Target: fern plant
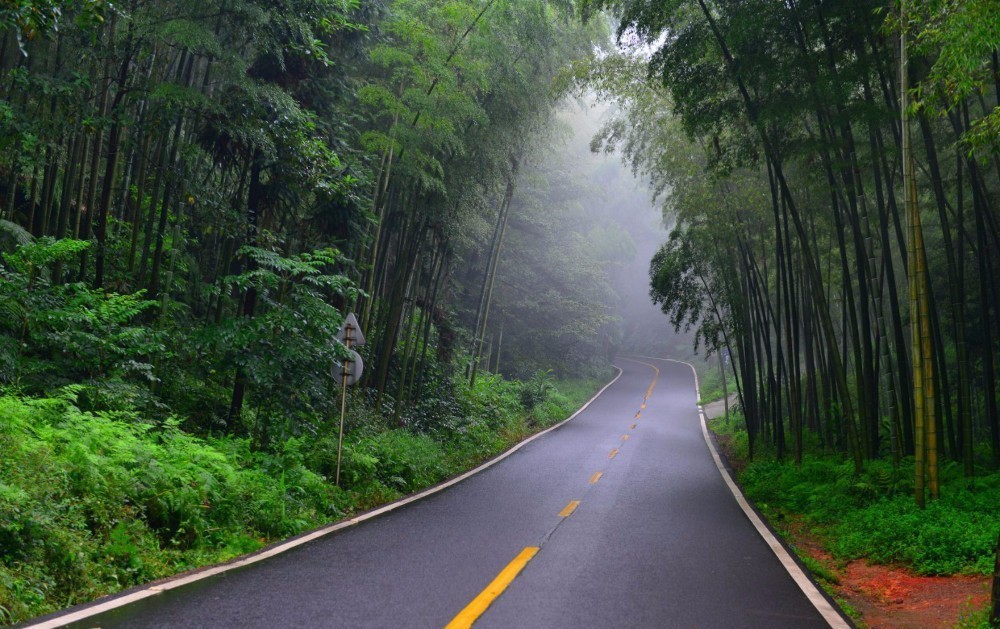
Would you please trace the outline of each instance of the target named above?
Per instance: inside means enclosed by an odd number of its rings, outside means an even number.
[[[44,389],[69,382],[102,377],[151,377],[150,358],[165,350],[159,331],[137,324],[138,316],[155,303],[144,299],[142,293],[123,295],[94,290],[80,283],[56,284],[51,283],[51,267],[75,259],[90,244],[79,240],[43,238],[17,247],[3,256],[3,265],[0,269],[0,332],[5,338],[0,344],[0,379],[7,381],[22,381],[31,389]]]
[[[244,247],[240,252],[252,262],[246,272],[225,278],[224,287],[242,292],[255,291],[259,304],[252,317],[240,317],[224,321],[203,331],[199,337],[204,344],[201,354],[217,356],[216,370],[222,371],[237,370],[247,381],[247,401],[252,411],[242,418],[248,432],[253,433],[257,447],[266,449],[277,439],[315,428],[315,419],[332,414],[329,370],[334,361],[343,358],[343,347],[333,339],[344,317],[332,302],[353,299],[358,293],[347,276],[329,272],[340,262],[340,253],[333,249],[325,249],[289,256],[259,247]]]

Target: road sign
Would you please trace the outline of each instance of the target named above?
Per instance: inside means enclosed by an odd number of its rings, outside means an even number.
[[[347,386],[355,384],[363,373],[363,362],[361,356],[350,347],[365,345],[366,341],[356,317],[353,313],[348,313],[343,324],[334,338],[345,346],[349,353],[349,357],[340,364],[334,363],[332,370],[333,379],[342,387],[340,421],[336,475],[335,482],[339,486],[346,405],[346,398]]]
[[[350,357],[343,362],[343,364],[334,363],[331,372],[335,382],[339,385],[344,383],[346,377],[346,386],[354,385],[362,375],[364,367],[362,357],[355,350],[349,350]]]
[[[338,331],[335,338],[349,348],[353,346],[362,346],[367,343],[362,333],[356,317],[353,313],[349,313],[340,329]]]

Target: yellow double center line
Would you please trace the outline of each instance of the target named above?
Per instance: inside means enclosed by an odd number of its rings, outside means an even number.
[[[577,508],[580,504],[580,500],[575,500],[568,503],[566,507],[559,513],[559,517],[565,518],[570,516]]]
[[[535,546],[530,546],[523,549],[497,576],[483,591],[478,594],[444,629],[470,629],[474,623],[507,588],[534,557],[539,552],[540,548]],[[567,518],[573,514],[580,504],[581,500],[572,500],[557,514],[562,518]],[[591,478],[592,484],[597,482],[601,475],[600,471]]]
[[[527,565],[540,551],[540,547],[530,546],[524,548],[513,560],[504,567],[494,580],[446,625],[445,629],[470,629],[476,621],[488,608],[507,588]],[[652,368],[655,373],[653,380],[645,396],[641,409],[646,409],[646,404],[656,384],[660,372],[658,368],[651,364],[629,359]],[[575,500],[568,503],[558,515],[562,518],[566,518],[573,514],[580,504],[580,500]],[[601,478],[604,473],[599,471],[592,475],[589,482],[594,486]],[[609,459],[614,459],[620,451],[616,448],[609,453]],[[628,441],[628,434],[622,434],[621,442]],[[629,428],[635,429],[636,425],[634,422]],[[640,417],[641,411],[634,417]]]
[[[466,629],[471,628],[473,624],[486,610],[495,599],[500,596],[503,592],[538,552],[540,547],[525,547],[519,555],[512,560],[482,592],[474,599],[447,625],[444,629]]]

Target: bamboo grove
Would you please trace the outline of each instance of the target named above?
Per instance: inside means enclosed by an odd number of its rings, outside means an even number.
[[[632,56],[610,58],[581,73],[581,79],[623,107],[597,139],[599,146],[621,149],[636,169],[648,175],[663,196],[665,217],[675,225],[670,238],[651,263],[652,296],[677,326],[697,326],[699,340],[713,350],[730,352],[751,443],[800,459],[810,443],[849,454],[859,471],[867,459],[917,457],[916,501],[937,495],[936,462],[956,461],[972,477],[977,465],[1000,466],[996,371],[1000,314],[1000,209],[1000,172],[998,123],[1000,18],[990,2],[937,0],[901,6],[863,0],[797,0],[785,2],[627,1],[589,3],[620,14],[619,41],[635,41],[654,49],[648,61]],[[900,32],[907,33],[909,59],[900,63]]]
[[[479,366],[497,368],[491,348],[500,338],[491,309],[500,257],[519,181],[551,139],[547,124],[568,83],[557,80],[570,60],[589,56],[606,34],[598,24],[583,25],[571,3],[541,0],[402,0],[379,2],[348,0],[210,0],[171,2],[152,0],[54,2],[39,0],[0,7],[0,237],[5,254],[0,377],[30,393],[74,382],[103,383],[90,391],[98,407],[112,406],[119,397],[154,414],[181,413],[197,430],[249,434],[262,449],[318,417],[331,415],[336,399],[328,370],[344,353],[331,340],[346,311],[356,311],[366,334],[364,397],[398,419],[427,390],[440,385],[454,362],[466,361],[473,379]],[[88,304],[84,315],[63,316],[68,303]]]

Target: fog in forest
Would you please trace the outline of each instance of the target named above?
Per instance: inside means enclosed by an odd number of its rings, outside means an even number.
[[[649,261],[667,237],[660,203],[652,199],[649,187],[624,164],[618,154],[595,153],[590,150],[590,142],[605,120],[606,107],[589,103],[574,103],[559,114],[574,134],[567,142],[565,151],[586,171],[593,174],[587,179],[601,189],[601,194],[593,199],[593,206],[587,208],[593,221],[610,220],[628,234],[634,245],[634,254],[608,270],[611,281],[618,298],[615,308],[621,323],[620,351],[625,354],[672,355],[678,351],[685,355],[689,352],[690,340],[684,335],[675,333],[667,318],[651,300],[649,293]]]
[[[595,153],[590,150],[590,140],[604,121],[605,107],[588,103],[584,106],[565,110],[561,115],[573,129],[573,136],[565,149],[585,168],[595,174],[592,180],[604,193],[594,201],[600,208],[593,208],[595,221],[606,215],[629,235],[634,245],[634,254],[609,272],[618,299],[615,310],[621,321],[620,351],[629,354],[674,355],[677,351],[686,356],[689,352],[691,343],[687,335],[676,333],[666,317],[652,301],[649,294],[649,261],[667,237],[662,208],[658,200],[652,199],[649,187],[624,164],[618,154]]]
[[[493,335],[486,341],[493,349],[500,372],[521,377],[543,363],[531,363],[532,343],[551,345],[545,351],[539,346],[539,354],[560,355],[569,360],[602,360],[618,354],[668,356],[687,360],[693,356],[691,335],[675,333],[666,316],[652,303],[649,294],[649,260],[667,237],[659,202],[652,199],[649,188],[614,154],[592,153],[590,142],[605,120],[606,107],[586,100],[569,101],[553,120],[548,143],[538,149],[523,169],[514,199],[498,280]],[[603,320],[590,356],[583,356],[588,348],[577,346],[588,333],[597,309]],[[504,362],[516,352],[522,364]],[[575,318],[571,311],[590,314]]]

